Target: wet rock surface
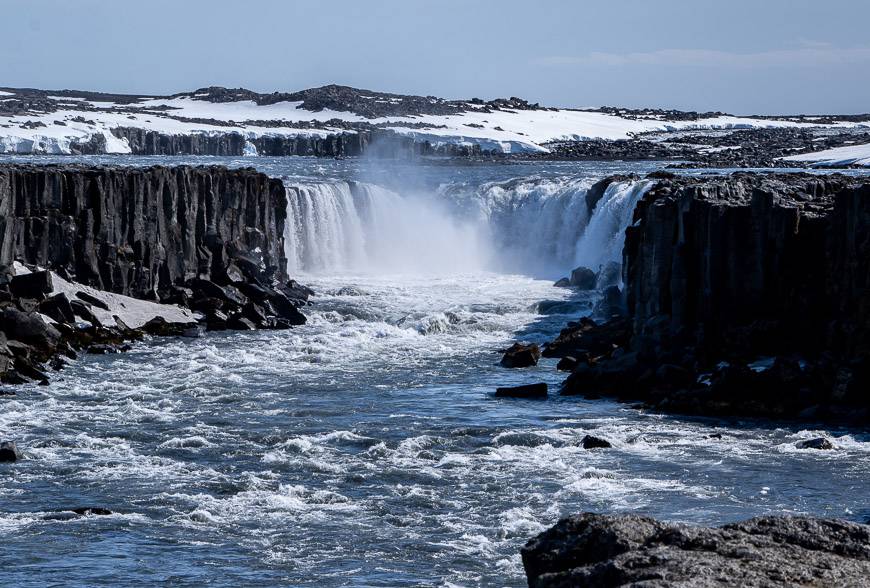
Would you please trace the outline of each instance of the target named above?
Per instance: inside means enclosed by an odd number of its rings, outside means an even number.
[[[651,518],[634,515],[600,515],[587,513],[566,518],[528,542],[521,552],[530,588],[646,586],[747,586],[764,587],[805,585],[820,586],[863,586],[870,571],[870,527],[838,520],[792,517],[761,517],[717,528],[710,528],[664,523]]]
[[[516,343],[505,351],[504,355],[500,362],[503,367],[514,368],[519,368],[535,366],[541,357],[541,352],[540,347],[536,344],[530,344]]]
[[[522,385],[513,387],[501,387],[496,390],[495,397],[503,398],[538,399],[543,399],[547,397],[548,393],[548,387],[546,383],[537,383],[535,384]]]

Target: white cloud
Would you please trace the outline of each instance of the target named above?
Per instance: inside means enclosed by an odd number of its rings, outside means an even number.
[[[739,68],[782,67],[814,67],[870,63],[870,47],[839,48],[825,43],[806,41],[798,48],[745,53],[700,49],[665,49],[648,52],[619,53],[593,52],[580,56],[551,56],[536,60],[535,64],[549,66],[589,65],[606,66],[644,65],[653,66],[726,67]]]

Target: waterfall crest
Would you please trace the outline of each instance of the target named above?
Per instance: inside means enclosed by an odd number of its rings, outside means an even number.
[[[585,195],[593,182],[588,179],[531,177],[476,185],[446,184],[428,194],[398,192],[365,182],[323,181],[287,184],[288,216],[285,231],[285,244],[290,274],[300,272],[411,273],[463,273],[486,270],[550,277],[562,275],[579,264],[594,268],[609,261],[620,261],[624,232],[638,200],[652,183],[644,181],[613,182],[591,212]]]

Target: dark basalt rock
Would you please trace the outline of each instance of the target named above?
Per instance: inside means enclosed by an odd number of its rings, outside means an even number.
[[[557,370],[562,371],[566,371],[570,372],[577,368],[582,361],[572,356],[563,356],[559,361],[556,366]],[[588,362],[588,357],[583,359]]]
[[[0,329],[9,337],[32,346],[44,352],[53,352],[61,338],[60,332],[54,327],[45,323],[38,315],[25,313],[13,308],[5,308],[0,315]]]
[[[82,291],[78,291],[75,295],[77,298],[92,306],[108,311],[109,307],[105,302],[98,298],[87,293]]]
[[[100,516],[105,516],[113,514],[111,510],[101,507],[78,507],[78,508],[69,509],[76,514],[82,516],[87,516],[91,515]]]
[[[49,271],[37,271],[29,273],[13,276],[9,284],[11,294],[17,298],[27,298],[39,301],[44,299],[46,295],[52,292],[53,288],[51,275]]]
[[[800,441],[795,444],[797,448],[802,449],[833,450],[835,448],[834,444],[827,438],[820,437],[812,439]]]
[[[528,542],[522,550],[522,558],[530,588],[562,588],[635,586],[710,586],[785,587],[801,585],[826,586],[864,586],[870,570],[870,527],[845,521],[796,517],[761,517],[717,528],[709,528],[663,523],[647,517],[632,515],[598,515],[588,513],[567,518]]]
[[[500,362],[503,367],[512,368],[520,368],[536,366],[541,356],[540,347],[536,344],[532,344],[514,343],[511,347],[506,350]]]
[[[599,324],[587,317],[583,317],[577,322],[571,323],[561,331],[558,337],[545,345],[542,353],[544,357],[585,356],[595,358],[611,354],[615,348],[623,348],[628,345],[631,335],[631,322],[624,318],[616,318],[605,323]]]
[[[51,521],[67,521],[82,517],[93,516],[106,516],[114,514],[111,510],[101,507],[79,507],[71,509],[49,514],[44,517],[44,520]]]
[[[548,391],[548,387],[546,383],[535,383],[537,384],[524,385],[513,387],[501,387],[497,389],[495,395],[496,397],[511,398],[534,399],[542,399],[547,397]]]
[[[67,296],[63,293],[59,293],[44,300],[39,306],[39,311],[49,317],[58,322],[67,323],[71,323],[75,322],[75,315],[74,310]]]
[[[595,289],[597,280],[595,272],[588,268],[580,266],[572,270],[569,281],[571,286],[581,290],[590,290]]]
[[[585,449],[608,448],[612,447],[611,443],[605,439],[587,434],[584,437],[581,442],[582,447]]]
[[[619,296],[619,316],[601,324],[586,319],[569,325],[542,353],[556,358],[588,352],[590,361],[579,363],[562,387],[562,394],[607,395],[630,401],[640,401],[664,411],[717,416],[757,416],[866,422],[870,413],[870,307],[866,303],[870,274],[870,185],[866,179],[842,176],[736,174],[705,178],[656,174],[657,183],[639,202],[626,235],[623,259],[625,294],[610,293],[614,307]],[[766,367],[749,367],[761,358],[774,358]]]
[[[0,462],[14,462],[23,459],[15,443],[10,441],[0,442]]]
[[[76,299],[69,302],[70,307],[73,311],[74,315],[79,317],[94,326],[97,327],[101,326],[101,322],[92,311],[89,304]]]
[[[286,195],[282,182],[250,169],[231,170],[221,167],[107,167],[4,165],[0,167],[0,216],[6,221],[0,234],[0,265],[8,266],[16,259],[30,265],[52,268],[85,285],[142,299],[159,300],[171,297],[170,289],[195,278],[217,281],[225,278],[227,266],[251,267],[248,257],[257,250],[256,272],[263,282],[287,281],[282,235],[286,213]]]

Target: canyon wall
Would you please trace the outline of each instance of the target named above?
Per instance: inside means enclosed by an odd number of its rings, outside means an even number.
[[[840,175],[817,176],[736,174],[722,178],[662,178],[636,206],[633,225],[626,230],[624,267],[628,309],[635,333],[690,344],[708,353],[768,353],[785,351],[818,352],[831,347],[844,335],[847,321],[866,330],[867,264],[870,257],[868,211],[870,184]]]
[[[202,155],[239,157],[244,155],[279,156],[351,157],[367,154],[389,158],[408,158],[423,155],[466,156],[482,154],[479,145],[460,145],[456,144],[434,145],[427,141],[419,141],[384,130],[374,129],[356,132],[344,132],[327,135],[301,134],[293,136],[265,135],[247,138],[238,132],[212,133],[166,134],[137,127],[118,127],[111,131],[116,137],[126,140],[133,155]],[[105,139],[100,135],[89,142],[74,145],[74,152],[84,154],[105,153],[106,148]]]
[[[638,203],[626,235],[623,257],[624,313],[602,325],[586,320],[570,325],[544,351],[545,355],[571,357],[578,361],[562,388],[562,394],[609,395],[628,400],[641,400],[660,410],[708,415],[744,415],[866,422],[870,413],[870,181],[859,176],[794,174],[739,174],[711,177],[676,176],[654,173],[657,183]]]
[[[237,272],[249,279],[286,281],[286,263],[282,239],[286,213],[286,198],[283,184],[251,169],[229,170],[223,167],[153,167],[149,168],[9,165],[0,167],[0,265],[8,266],[14,261],[48,267],[76,281],[96,288],[145,299],[168,298],[170,289],[196,277],[227,283],[229,272]]]

